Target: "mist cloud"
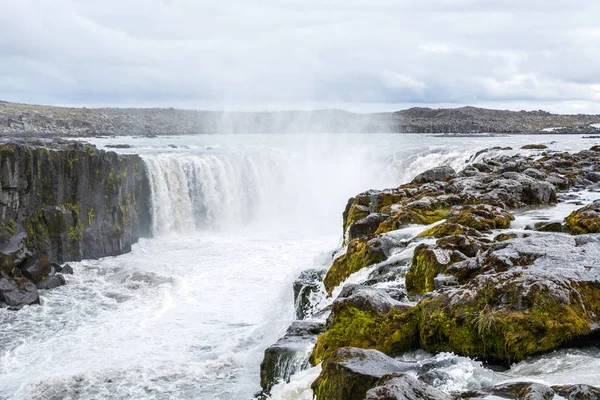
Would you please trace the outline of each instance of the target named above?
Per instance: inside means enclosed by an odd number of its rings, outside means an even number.
[[[536,108],[545,106],[567,112],[600,110],[600,29],[597,24],[600,3],[584,0],[509,1],[441,0],[416,1],[386,0],[302,0],[231,0],[227,2],[183,0],[103,0],[5,0],[0,15],[0,100],[81,105],[154,105],[158,106],[220,104],[224,106],[315,103],[320,104],[477,104]]]

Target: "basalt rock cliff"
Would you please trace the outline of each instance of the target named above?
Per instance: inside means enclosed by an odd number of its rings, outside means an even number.
[[[37,141],[10,142],[0,146],[0,300],[15,308],[37,301],[36,296],[22,296],[35,291],[35,287],[48,288],[47,280],[55,276],[54,264],[63,262],[117,255],[130,251],[132,244],[149,232],[148,186],[143,162],[138,155],[119,155],[99,150],[88,144],[59,141]]]

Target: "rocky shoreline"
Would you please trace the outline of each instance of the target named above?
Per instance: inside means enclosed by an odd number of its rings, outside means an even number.
[[[65,279],[59,272],[72,273],[71,267],[59,265],[68,262],[118,255],[130,251],[131,247],[141,236],[149,234],[149,198],[144,163],[137,155],[118,155],[113,152],[105,152],[87,144],[57,140],[14,140],[0,146],[0,306],[15,309],[39,302],[38,289],[48,289],[65,284]]]
[[[463,134],[481,133],[494,134],[600,134],[600,115],[559,115],[541,111],[519,112],[468,107],[448,109],[415,108],[389,113],[360,114],[337,110],[254,112],[230,112],[185,110],[169,108],[73,108],[20,104],[0,101],[0,136],[55,137],[81,137],[133,135],[151,136],[164,135],[232,133],[398,133],[424,133]]]
[[[567,398],[599,398],[600,389],[583,385],[549,386],[528,382],[500,385],[469,392],[445,393],[436,389],[447,377],[421,365],[400,362],[394,356],[419,349],[432,353],[449,352],[506,368],[512,364],[559,348],[596,344],[600,333],[600,200],[586,204],[574,192],[598,193],[600,188],[600,146],[572,154],[545,151],[544,146],[532,145],[521,149],[499,148],[480,151],[467,167],[458,173],[447,167],[436,168],[417,176],[412,182],[393,189],[367,191],[350,199],[343,214],[344,245],[327,271],[306,271],[294,285],[299,320],[277,344],[266,350],[261,369],[262,396],[266,397],[277,382],[288,380],[294,372],[321,363],[321,373],[311,386],[317,399],[430,399],[485,398],[492,395],[510,399],[550,399],[557,395]],[[569,205],[569,213],[558,220],[537,221],[522,229],[510,227],[524,210],[542,210],[558,203]],[[350,276],[361,276],[355,283],[341,286]]]

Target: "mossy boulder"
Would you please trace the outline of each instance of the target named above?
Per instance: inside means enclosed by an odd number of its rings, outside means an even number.
[[[578,234],[600,233],[600,201],[597,201],[577,210],[573,211],[570,215],[566,217],[564,230],[570,233],[580,235]]]
[[[311,364],[317,364],[326,359],[336,350],[343,347],[356,347],[366,349],[376,349],[388,354],[418,348],[417,320],[414,308],[393,300],[385,291],[364,287],[357,289],[346,298],[339,298],[334,302],[327,332],[319,336],[311,357]]]
[[[475,237],[481,237],[482,235],[480,232],[474,229],[460,224],[449,222],[444,222],[426,230],[419,234],[417,237],[422,238],[428,237],[439,238],[446,236],[455,235],[463,235]]]
[[[600,252],[600,238],[590,235],[576,238],[552,233],[533,233],[528,237],[521,236],[498,243],[475,259],[480,274],[475,276],[459,287],[436,292],[418,304],[420,343],[421,348],[432,352],[451,351],[464,355],[492,359],[508,364],[522,360],[532,355],[558,348],[576,339],[584,340],[595,332],[600,308],[600,289],[598,272]]]
[[[561,222],[557,221],[553,221],[551,222],[539,222],[534,225],[534,229],[535,231],[546,232],[562,232],[563,230],[563,226]]]
[[[341,348],[333,352],[323,364],[321,373],[312,385],[314,395],[317,400],[364,400],[368,390],[376,386],[380,379],[387,375],[407,372],[415,369],[415,366],[395,360],[376,350],[367,350],[356,348]]]
[[[450,351],[458,354],[495,360],[507,364],[520,361],[532,355],[556,349],[572,339],[591,334],[591,322],[573,282],[565,282],[559,279],[553,280],[531,275],[523,276],[519,273],[508,272],[495,275],[480,275],[464,287],[436,293],[419,304],[420,317],[419,336],[421,348],[433,352]]]
[[[381,236],[368,237],[355,239],[349,242],[347,248],[346,253],[336,258],[327,273],[323,281],[327,293],[331,294],[334,288],[349,277],[349,276],[365,267],[384,261],[389,255],[390,248],[397,244],[392,239]]]
[[[420,244],[415,248],[411,266],[405,278],[406,287],[409,294],[421,294],[433,291],[435,287],[435,278],[439,275],[448,275],[455,276],[461,282],[466,281],[480,271],[480,266],[476,263],[468,262],[481,251],[487,249],[489,241],[462,235],[453,235],[439,238],[435,244]],[[452,269],[455,264],[460,264]]]
[[[447,219],[447,223],[457,224],[481,231],[486,231],[494,229],[508,229],[511,221],[514,220],[514,216],[509,212],[499,207],[485,204],[480,204],[478,205],[470,205],[462,207],[453,212]]]
[[[543,144],[528,144],[530,145],[525,145],[521,147],[521,149],[528,150],[541,150],[549,148],[545,145]]]

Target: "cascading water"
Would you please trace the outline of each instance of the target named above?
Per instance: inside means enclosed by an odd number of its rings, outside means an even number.
[[[341,214],[348,198],[367,189],[395,186],[411,179],[416,174],[443,163],[458,169],[479,149],[505,144],[507,138],[436,138],[413,135],[372,135],[216,135],[158,138],[115,138],[91,140],[100,147],[109,144],[128,144],[134,147],[118,151],[140,153],[146,164],[150,183],[154,237],[137,243],[130,254],[73,264],[75,271],[65,286],[42,293],[42,307],[29,307],[16,313],[0,309],[0,398],[15,399],[59,398],[64,399],[249,399],[259,388],[259,367],[264,349],[277,340],[295,317],[291,284],[303,269],[329,266],[331,251],[339,247],[341,235]],[[545,143],[556,139],[556,147],[564,151],[580,145],[558,136],[544,138]],[[307,383],[314,373],[312,369],[290,384],[288,388]],[[540,138],[518,137],[509,139],[514,145],[538,142]],[[288,390],[277,389],[283,397],[298,398]]]

